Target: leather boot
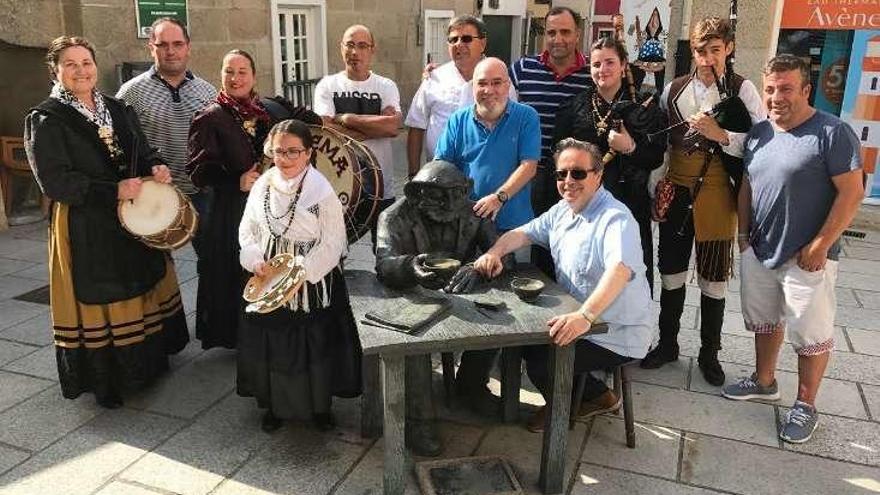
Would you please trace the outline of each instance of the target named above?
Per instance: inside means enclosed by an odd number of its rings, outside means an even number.
[[[723,322],[725,299],[715,299],[702,294],[701,299],[701,326],[700,330],[701,344],[698,360],[698,364],[705,380],[713,386],[723,386],[725,381],[725,374],[718,360],[718,352],[721,348],[721,330]]]
[[[677,338],[680,328],[680,322],[684,307],[686,288],[683,286],[677,289],[669,290],[661,289],[660,304],[661,308],[658,322],[660,338],[658,345],[645,356],[639,366],[644,369],[656,369],[669,362],[677,361],[679,354],[679,349]]]

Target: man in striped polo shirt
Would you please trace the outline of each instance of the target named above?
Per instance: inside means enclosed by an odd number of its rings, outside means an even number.
[[[532,204],[535,216],[544,213],[560,199],[553,174],[555,168],[551,146],[554,121],[558,107],[565,100],[581,92],[592,83],[588,59],[577,49],[580,42],[580,15],[568,7],[552,7],[545,16],[544,51],[537,55],[524,57],[512,64],[510,69],[511,79],[517,91],[519,101],[534,108],[539,114],[541,129],[541,158],[532,187]],[[548,275],[553,276],[554,272],[551,256],[545,249],[533,246],[532,261]]]
[[[195,113],[216,97],[217,91],[210,83],[194,75],[187,68],[190,52],[190,39],[186,28],[179,20],[165,17],[153,22],[148,45],[155,64],[148,71],[126,82],[119,90],[116,96],[134,108],[151,147],[157,148],[171,171],[174,185],[183,193],[187,194],[200,215],[205,215],[209,204],[206,192],[201,191],[193,185],[186,171],[188,134],[191,122]],[[198,235],[192,241],[198,255],[199,244]]]

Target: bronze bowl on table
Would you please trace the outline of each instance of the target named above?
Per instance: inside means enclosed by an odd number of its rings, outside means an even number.
[[[513,279],[510,285],[516,295],[522,300],[529,303],[536,301],[546,285],[541,280],[529,278],[518,278]]]
[[[426,271],[432,272],[436,275],[435,279],[429,283],[422,285],[429,289],[440,289],[447,285],[450,280],[457,272],[461,265],[460,261],[453,258],[431,256],[425,259],[421,267]]]

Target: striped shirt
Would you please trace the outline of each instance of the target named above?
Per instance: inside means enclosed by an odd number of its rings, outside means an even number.
[[[519,102],[531,106],[538,112],[541,125],[541,157],[547,159],[552,158],[552,137],[557,109],[563,101],[579,93],[592,84],[589,65],[584,55],[578,51],[576,65],[569,72],[557,75],[547,62],[548,54],[545,52],[540,55],[523,57],[510,67],[510,76],[519,96]]]
[[[198,192],[186,172],[188,153],[187,146],[190,124],[195,113],[216,97],[217,91],[211,84],[187,71],[185,80],[175,89],[160,77],[154,65],[146,72],[126,82],[119,90],[116,96],[134,108],[151,146],[157,148],[164,162],[170,169],[174,184],[184,193],[190,195]]]

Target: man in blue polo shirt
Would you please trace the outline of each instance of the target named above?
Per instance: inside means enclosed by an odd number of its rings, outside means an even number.
[[[476,65],[473,78],[474,105],[456,111],[449,119],[436,147],[435,159],[451,162],[473,181],[474,213],[482,218],[491,217],[500,231],[507,231],[533,220],[530,192],[530,181],[534,177],[540,153],[540,124],[537,112],[531,107],[509,100],[508,94],[510,83],[506,65],[498,58],[487,58]],[[462,356],[456,384],[458,393],[467,397],[467,404],[482,414],[490,414],[498,410],[498,403],[486,386],[498,349],[465,352]]]
[[[540,153],[540,126],[538,114],[533,108],[509,100],[508,93],[510,86],[506,65],[498,58],[486,58],[475,67],[473,86],[475,105],[456,111],[450,118],[437,144],[435,158],[453,163],[474,182],[475,213],[479,216],[494,218],[498,229],[504,231],[511,230],[533,219],[530,195],[530,180],[534,177]]]

